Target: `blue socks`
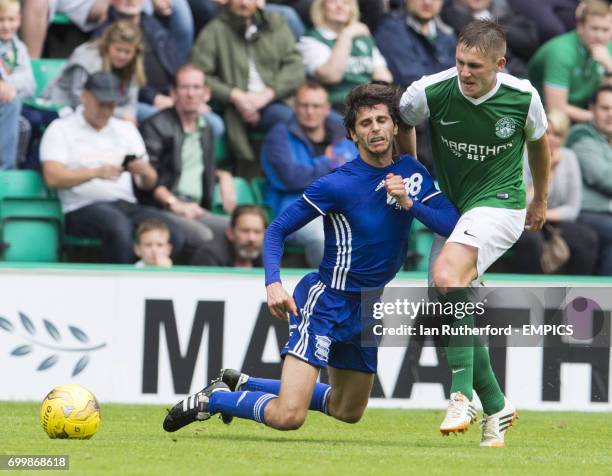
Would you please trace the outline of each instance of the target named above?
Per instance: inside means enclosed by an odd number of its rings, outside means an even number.
[[[242,385],[241,390],[236,392],[216,391],[209,398],[208,409],[211,414],[221,412],[241,418],[253,420],[265,424],[264,411],[268,403],[277,397],[280,390],[280,380],[275,380],[250,377],[246,383]],[[316,383],[309,409],[327,414],[327,408],[331,386],[323,383]]]
[[[238,392],[216,391],[209,398],[208,409],[211,414],[221,412],[229,414],[241,418],[253,420],[265,424],[264,413],[265,408],[270,401],[278,397],[272,394],[258,391],[242,391]]]
[[[280,390],[280,380],[249,377],[246,383],[241,386],[241,390],[258,391],[279,395]],[[316,383],[309,409],[327,414],[327,407],[331,385],[320,383]]]

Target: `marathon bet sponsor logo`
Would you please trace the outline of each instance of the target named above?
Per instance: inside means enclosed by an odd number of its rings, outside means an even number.
[[[513,142],[510,142],[498,145],[490,145],[472,144],[464,142],[459,142],[452,140],[450,140],[443,136],[441,136],[442,141],[446,147],[450,150],[452,154],[459,158],[467,158],[468,160],[483,161],[488,158],[494,157],[513,146]]]
[[[495,134],[502,139],[506,139],[510,137],[515,133],[516,129],[516,125],[513,119],[509,117],[504,117],[497,121],[495,125]]]

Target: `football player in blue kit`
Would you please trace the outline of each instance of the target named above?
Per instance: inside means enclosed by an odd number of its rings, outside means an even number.
[[[206,420],[216,413],[227,423],[234,417],[250,419],[280,430],[295,430],[303,424],[308,410],[317,410],[349,424],[359,421],[365,410],[377,370],[377,347],[362,343],[362,288],[382,288],[395,277],[405,260],[412,218],[416,218],[437,233],[448,237],[460,215],[452,203],[437,189],[425,168],[409,155],[393,157],[393,143],[398,131],[399,114],[396,90],[387,84],[372,83],[356,87],[348,94],[345,121],[347,132],[360,150],[357,158],[314,182],[299,199],[272,222],[266,233],[264,251],[267,300],[270,311],[277,318],[289,321],[290,336],[281,353],[284,359],[280,380],[255,378],[235,370],[223,369],[219,378],[202,390],[175,405],[166,416],[163,426],[166,431],[175,431],[196,420]],[[298,283],[292,297],[283,287],[279,276],[284,238],[320,215],[324,216],[325,252],[319,270],[308,274]],[[327,368],[330,384],[317,383],[321,368]],[[368,309],[363,315],[372,315]]]

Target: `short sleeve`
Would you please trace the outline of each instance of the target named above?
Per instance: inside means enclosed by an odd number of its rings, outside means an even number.
[[[569,55],[558,54],[555,51],[549,50],[547,55],[544,59],[543,76],[543,85],[553,87],[564,89],[569,89],[572,69],[571,59]]]
[[[376,69],[387,68],[387,63],[384,57],[381,53],[379,49],[375,46],[372,53],[373,61],[373,68]]]
[[[52,122],[47,128],[42,138],[40,146],[40,159],[42,162],[47,161],[54,161],[66,164],[68,160],[69,153],[68,148],[68,143],[62,129],[62,120],[59,119]]]
[[[535,141],[540,139],[545,134],[547,127],[547,119],[545,110],[538,93],[536,89],[532,87],[531,90],[531,100],[525,126],[525,135],[527,141]]]
[[[412,83],[403,94],[400,100],[400,115],[402,120],[407,124],[413,126],[417,125],[429,117],[430,113],[427,100],[425,89],[426,82],[425,77]]]
[[[312,37],[306,36],[302,36],[297,45],[298,49],[302,55],[305,68],[307,75],[313,77],[316,75],[316,70],[322,65],[328,61],[332,51],[328,46]]]
[[[303,194],[304,200],[311,206],[318,211],[321,215],[325,215],[335,208],[336,196],[332,181],[334,177],[337,177],[337,173],[333,172],[315,181],[307,188]]]
[[[124,121],[126,126],[126,137],[128,141],[128,149],[130,154],[133,154],[148,161],[149,159],[144,141],[140,133],[136,127],[132,123]]]
[[[407,155],[406,159],[407,165],[404,180],[407,193],[412,200],[424,203],[431,198],[441,193],[436,187],[433,179],[425,167],[415,159]]]

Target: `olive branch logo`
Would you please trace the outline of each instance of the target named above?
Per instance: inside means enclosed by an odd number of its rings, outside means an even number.
[[[37,332],[35,325],[29,317],[24,313],[20,311],[18,312],[20,324],[26,332],[22,337],[27,343],[18,346],[11,351],[10,355],[16,357],[20,357],[28,355],[36,348],[46,349],[53,353],[41,361],[36,370],[43,371],[52,367],[59,361],[60,353],[77,353],[82,354],[74,366],[72,373],[72,377],[76,376],[84,370],[89,363],[89,353],[100,349],[106,346],[106,343],[98,344],[93,346],[89,344],[89,337],[84,331],[75,326],[69,325],[68,329],[74,340],[83,345],[70,346],[69,344],[61,345],[62,335],[56,326],[50,321],[46,319],[41,319],[47,334],[46,340],[52,339],[50,343],[45,342],[35,339]],[[0,329],[10,333],[17,332],[16,326],[12,322],[5,318],[0,316]]]

